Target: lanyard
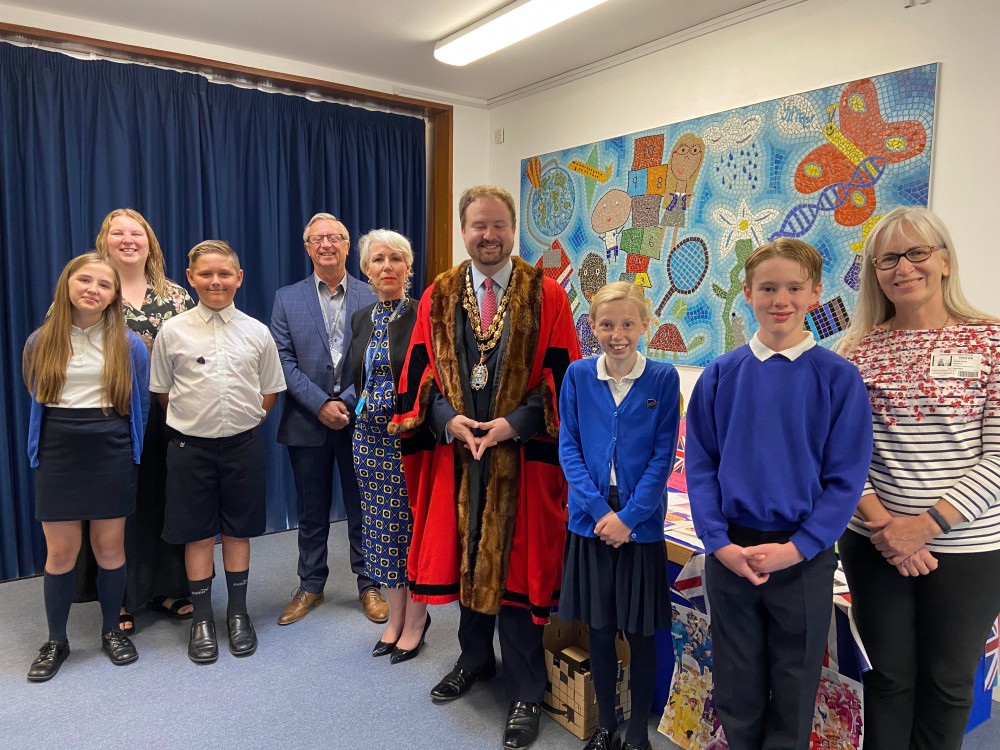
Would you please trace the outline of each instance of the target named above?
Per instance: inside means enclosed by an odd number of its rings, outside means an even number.
[[[378,347],[372,345],[375,333],[375,321],[377,308],[377,304],[372,310],[371,316],[373,327],[371,336],[365,350],[365,364],[366,390],[372,379],[375,353]],[[400,299],[386,324],[386,336],[388,333],[388,327],[401,313],[405,309],[406,301],[406,297]]]
[[[337,309],[336,315],[331,322],[328,310],[328,300],[320,295],[321,310],[325,324],[328,330],[328,346],[332,356],[334,351],[333,345],[333,341],[335,333],[338,329],[339,324],[346,301],[346,292],[344,297]],[[329,302],[332,302],[334,297],[334,289],[327,284],[328,289],[330,289],[330,297]]]

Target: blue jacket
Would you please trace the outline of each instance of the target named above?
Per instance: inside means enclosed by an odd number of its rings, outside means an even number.
[[[329,430],[317,417],[320,408],[337,393],[352,413],[356,404],[353,383],[350,322],[355,312],[375,301],[377,297],[366,283],[347,274],[347,290],[344,309],[345,331],[341,352],[342,366],[340,382],[336,384],[325,323],[315,286],[314,275],[310,274],[304,280],[277,290],[274,303],[270,327],[278,351],[287,388],[278,429],[277,442],[294,446],[317,446],[323,443]]]
[[[130,404],[130,423],[134,463],[139,464],[143,446],[143,438],[149,410],[149,357],[147,348],[141,337],[132,331],[127,331],[127,339],[129,343],[132,369],[132,390]],[[38,467],[38,448],[44,405],[35,400],[33,391],[30,411],[27,449],[31,468]],[[25,348],[32,349],[39,333],[35,331],[29,338]]]
[[[680,400],[678,374],[671,365],[647,360],[643,373],[633,384],[621,404],[616,406],[608,384],[597,377],[597,358],[575,361],[569,366],[560,391],[560,411],[559,456],[569,487],[569,531],[582,536],[594,537],[595,523],[613,510],[608,503],[611,469],[613,462],[621,507],[618,517],[631,531],[632,541],[663,543],[667,493],[666,484],[672,468],[676,450]]]

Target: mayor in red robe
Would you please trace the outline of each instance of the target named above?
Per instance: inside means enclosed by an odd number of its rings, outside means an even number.
[[[442,273],[422,296],[403,374],[393,428],[402,434],[401,450],[414,524],[407,569],[413,598],[435,604],[459,600],[461,607],[459,634],[461,653],[455,668],[430,693],[439,702],[461,697],[476,680],[491,678],[495,670],[493,635],[497,621],[510,709],[504,737],[505,747],[525,747],[537,736],[537,716],[546,681],[541,629],[558,600],[565,531],[566,484],[558,460],[558,391],[568,364],[581,356],[566,292],[539,269],[510,256],[515,236],[513,199],[501,188],[482,186],[465,191],[460,202],[463,238],[472,259]],[[492,327],[479,314],[497,308]],[[484,303],[487,294],[498,301]]]

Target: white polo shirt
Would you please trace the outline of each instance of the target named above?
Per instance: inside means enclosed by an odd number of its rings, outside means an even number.
[[[286,387],[275,344],[267,326],[231,306],[217,313],[200,303],[196,307],[165,320],[154,342],[150,371],[150,391],[169,394],[167,425],[186,435],[209,438],[226,437],[244,432],[258,425],[264,417],[263,395],[284,391]]]

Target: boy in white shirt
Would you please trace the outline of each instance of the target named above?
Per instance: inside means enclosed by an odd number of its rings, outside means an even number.
[[[249,538],[265,532],[265,447],[258,428],[286,387],[275,345],[265,325],[236,309],[233,299],[244,278],[237,255],[225,241],[206,240],[190,250],[187,279],[199,296],[199,306],[165,321],[153,347],[150,386],[167,412],[167,424],[174,432],[167,453],[167,498],[163,536],[166,542],[186,545],[185,559],[194,608],[188,655],[194,663],[212,663],[219,657],[211,599],[215,537],[220,534],[229,597],[227,619],[230,652],[243,657],[255,652],[258,641],[245,604],[250,554]]]

